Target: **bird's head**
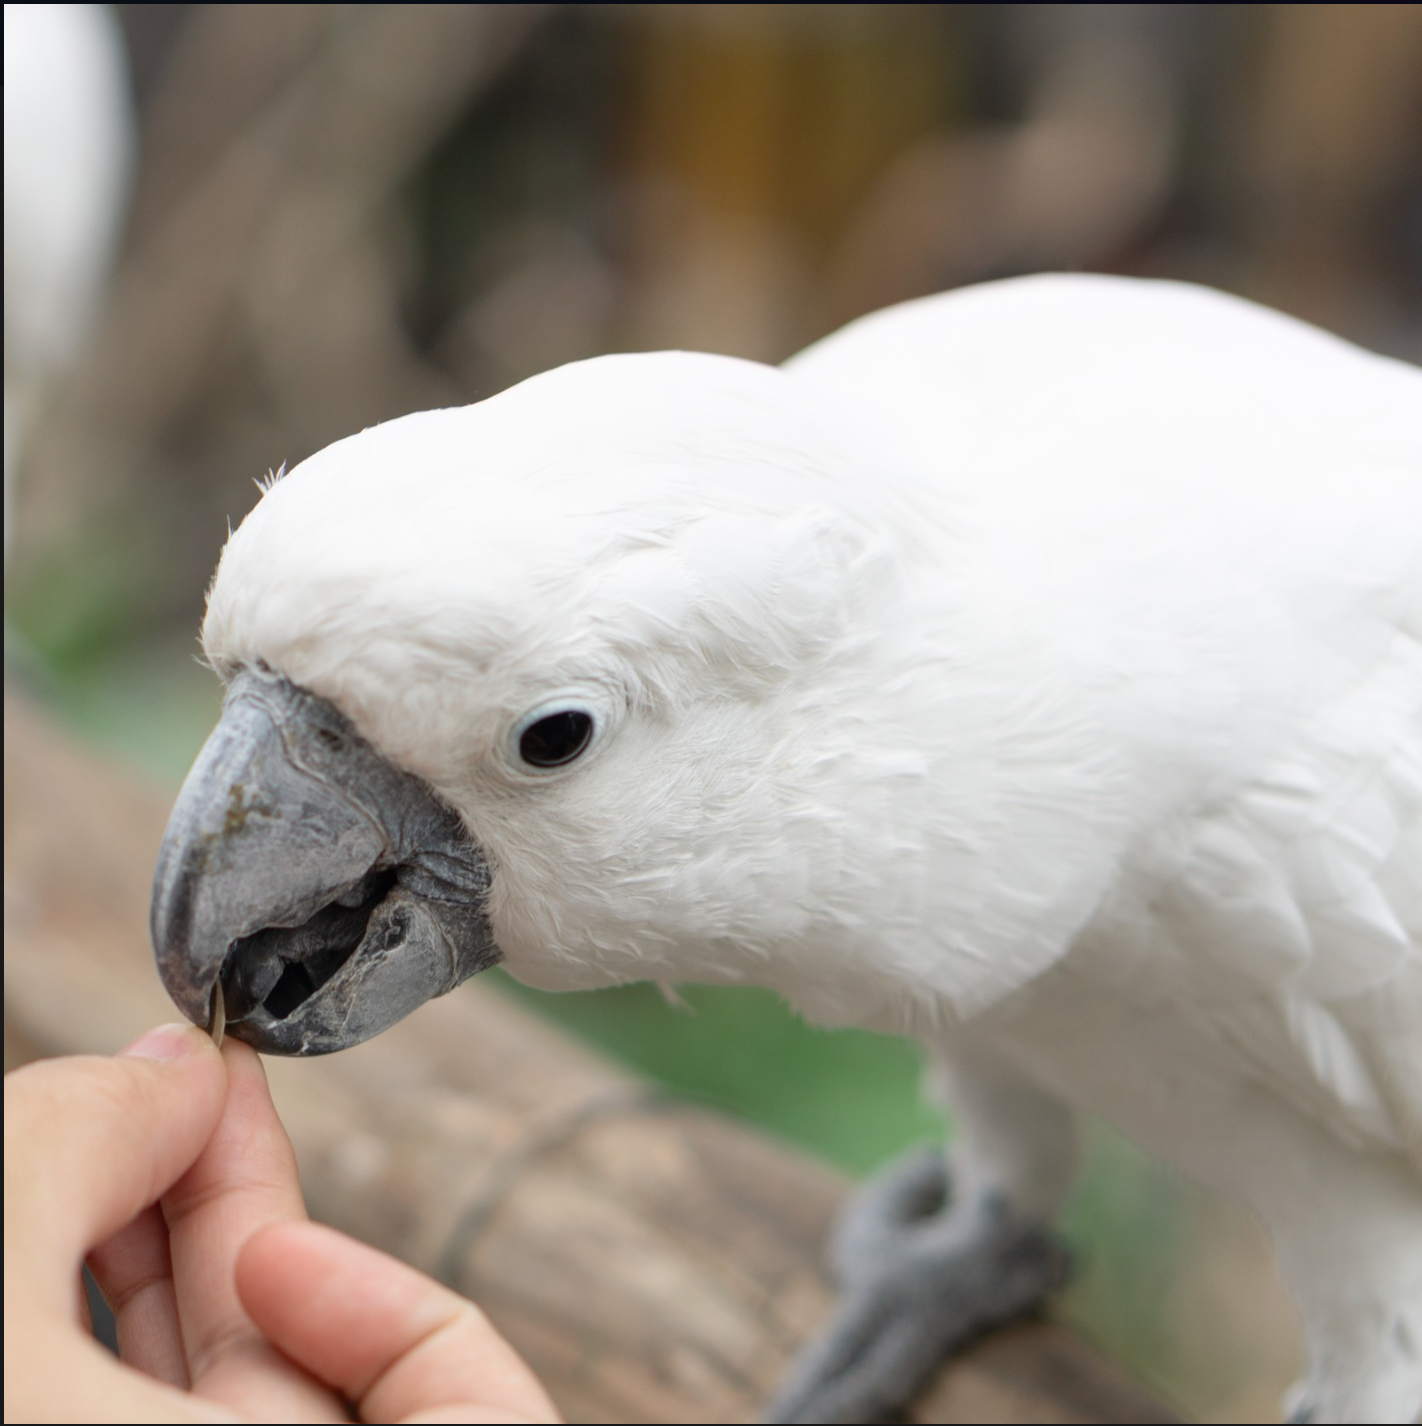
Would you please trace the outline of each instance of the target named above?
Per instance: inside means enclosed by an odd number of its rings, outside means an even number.
[[[203,1020],[220,979],[231,1031],[268,1052],[315,1054],[355,1044],[501,958],[523,979],[555,989],[722,972],[728,976],[825,915],[848,916],[842,806],[823,790],[852,760],[851,697],[889,631],[876,613],[897,599],[878,471],[840,413],[817,405],[785,372],[724,358],[659,354],[599,359],[556,370],[475,406],[397,419],[329,447],[274,483],[228,543],[211,589],[203,635],[207,656],[229,686],[223,716],[191,771],[173,812],[156,870],[151,927],[163,982],[188,1017]]]

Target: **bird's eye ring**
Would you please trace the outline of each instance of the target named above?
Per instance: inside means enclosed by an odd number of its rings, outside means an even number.
[[[550,769],[570,763],[583,753],[592,741],[596,726],[592,714],[582,707],[564,707],[539,708],[525,720],[518,737],[519,758],[531,768]]]

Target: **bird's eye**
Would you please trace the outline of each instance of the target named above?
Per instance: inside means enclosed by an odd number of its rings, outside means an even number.
[[[519,739],[519,753],[525,763],[538,768],[552,768],[571,762],[585,750],[591,739],[594,727],[592,716],[581,709],[564,709],[539,718],[524,728]]]

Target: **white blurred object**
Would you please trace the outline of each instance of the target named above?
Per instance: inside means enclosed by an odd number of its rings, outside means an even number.
[[[102,297],[121,223],[133,165],[136,131],[123,34],[111,6],[67,4],[4,5],[4,280],[5,410],[4,459],[6,547],[10,539],[13,475],[24,434],[45,385],[73,362]]]

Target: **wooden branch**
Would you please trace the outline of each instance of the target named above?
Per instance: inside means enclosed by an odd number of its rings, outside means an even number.
[[[832,1172],[724,1119],[669,1100],[576,1045],[487,988],[472,986],[431,1004],[375,1041],[326,1060],[266,1060],[278,1106],[295,1142],[312,1213],[441,1277],[478,1300],[529,1361],[571,1420],[670,1422],[753,1420],[793,1350],[826,1314],[831,1293],[818,1267],[818,1246],[845,1186]],[[152,968],[146,932],[148,887],[168,802],[79,749],[30,709],[7,698],[5,717],[6,1068],[44,1054],[112,1051],[172,1011]],[[944,1371],[910,1418],[922,1422],[1150,1422],[1169,1418],[1061,1327],[1041,1322],[1000,1332]]]

